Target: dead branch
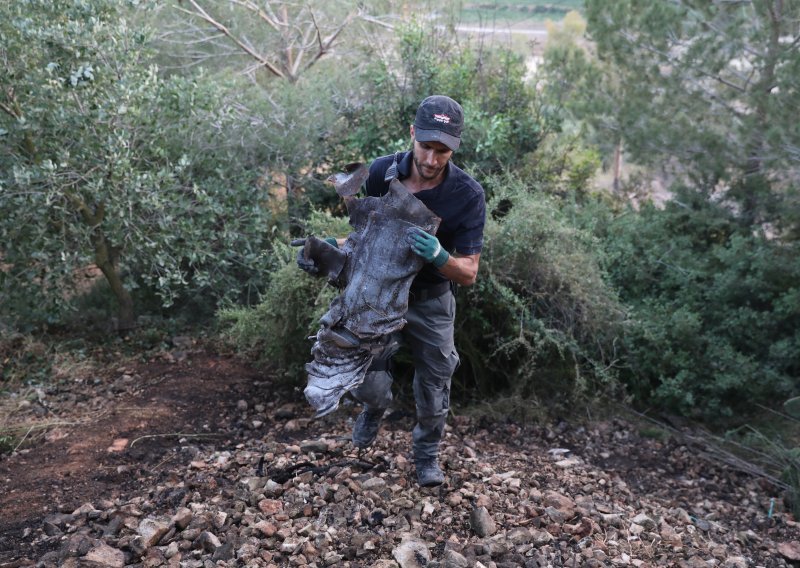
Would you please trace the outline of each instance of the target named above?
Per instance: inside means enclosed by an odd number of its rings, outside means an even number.
[[[187,0],[189,8],[176,6],[177,10],[194,18],[198,18],[221,33],[217,36],[188,40],[185,45],[215,44],[214,40],[222,36],[234,44],[237,50],[255,60],[256,64],[247,68],[247,73],[264,66],[272,75],[295,83],[301,73],[305,72],[324,56],[330,53],[344,30],[356,17],[392,29],[393,27],[376,19],[362,14],[360,10],[350,13],[335,28],[332,32],[326,35],[313,10],[305,5],[297,15],[290,16],[286,3],[278,3],[279,10],[275,10],[275,3],[269,2],[260,5],[252,0],[229,0],[232,4],[250,12],[280,37],[280,44],[276,49],[274,54],[266,53],[256,48],[241,33],[237,33],[214,17],[200,4],[200,0]],[[195,28],[194,33],[208,33]],[[202,58],[212,57],[207,54],[201,54]]]
[[[274,75],[281,78],[287,78],[283,72],[234,35],[228,28],[213,18],[194,0],[187,0],[196,11],[195,12],[179,7],[175,7],[179,10],[190,15],[200,17],[225,35],[246,53],[260,62],[262,66],[269,70]]]
[[[192,438],[213,437],[220,436],[220,434],[209,433],[207,434],[193,434],[183,433],[175,432],[177,433],[154,434],[141,436],[137,438],[132,441],[129,447],[131,448],[138,442],[142,440],[156,438],[169,437]]]

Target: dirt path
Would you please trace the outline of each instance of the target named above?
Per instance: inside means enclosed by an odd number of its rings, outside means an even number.
[[[44,518],[55,512],[72,512],[86,502],[111,501],[139,492],[161,472],[180,465],[169,452],[181,438],[192,440],[195,446],[231,444],[230,436],[236,432],[229,425],[238,400],[262,395],[255,373],[229,358],[201,355],[179,363],[160,363],[119,368],[98,384],[67,384],[54,388],[48,395],[52,412],[59,417],[46,419],[65,424],[50,431],[45,442],[31,449],[0,459],[0,478],[4,485],[0,499],[0,561],[30,552],[41,553],[25,536],[40,527]],[[122,446],[113,448],[115,441]]]
[[[661,566],[708,567],[789,566],[800,553],[798,525],[782,507],[779,493],[761,481],[699,458],[699,451],[672,437],[646,436],[625,420],[529,427],[453,416],[441,455],[448,483],[436,490],[417,487],[409,454],[412,416],[398,409],[387,418],[380,439],[369,452],[355,453],[347,438],[357,409],[349,404],[327,418],[313,422],[299,390],[275,389],[270,381],[233,359],[196,351],[183,360],[121,366],[92,381],[62,384],[48,393],[49,412],[65,424],[50,432],[49,439],[27,451],[1,458],[0,566],[346,566],[405,567],[428,566]]]

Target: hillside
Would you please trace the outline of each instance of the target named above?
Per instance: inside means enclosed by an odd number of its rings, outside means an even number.
[[[41,443],[0,460],[4,490],[0,500],[0,566],[450,566],[669,566],[708,567],[787,566],[800,559],[798,523],[784,510],[777,491],[764,482],[707,460],[703,448],[685,444],[674,435],[666,438],[645,437],[632,423],[621,418],[587,423],[565,420],[546,426],[494,423],[457,414],[450,420],[442,457],[448,480],[439,490],[417,487],[409,454],[412,416],[400,409],[389,415],[375,448],[359,455],[349,443],[349,430],[357,410],[351,404],[316,422],[298,390],[275,388],[270,380],[237,362],[191,344],[157,354],[152,360],[113,365],[90,380],[64,380],[17,410],[17,420],[36,420],[51,425]]]

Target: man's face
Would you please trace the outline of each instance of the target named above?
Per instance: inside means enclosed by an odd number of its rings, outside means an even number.
[[[440,142],[420,142],[413,139],[413,160],[416,168],[421,178],[425,180],[434,180],[443,175],[445,168],[453,153],[447,146]],[[413,125],[411,131],[413,137]]]

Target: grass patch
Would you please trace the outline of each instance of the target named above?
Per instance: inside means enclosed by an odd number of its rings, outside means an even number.
[[[581,11],[583,7],[583,0],[553,0],[546,2],[541,2],[525,0],[504,0],[493,2],[488,1],[465,3],[461,13],[461,23],[466,24],[474,24],[491,25],[499,27],[523,27],[527,23],[536,23],[540,24],[549,19],[559,21],[570,11],[574,10]]]

